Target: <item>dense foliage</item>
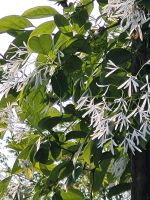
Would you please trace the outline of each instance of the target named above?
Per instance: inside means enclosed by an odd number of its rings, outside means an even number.
[[[71,3],[63,0],[55,2],[63,8],[63,14],[58,13],[55,9],[49,6],[40,6],[25,11],[21,16],[13,15],[0,19],[0,33],[7,33],[15,38],[0,61],[1,65],[1,75],[0,91],[1,95],[0,108],[0,116],[1,136],[7,131],[7,145],[16,156],[16,160],[12,168],[5,172],[6,177],[0,182],[0,199],[28,199],[77,200],[92,199],[127,199],[124,195],[128,196],[132,180],[130,170],[130,162],[129,154],[133,154],[137,151],[142,151],[149,140],[150,122],[150,107],[149,58],[150,20],[149,16],[150,2],[145,0],[99,0],[95,1],[89,0],[83,0]],[[49,20],[34,28],[32,19],[48,18]],[[91,14],[95,5],[98,6],[100,13],[95,17]]]

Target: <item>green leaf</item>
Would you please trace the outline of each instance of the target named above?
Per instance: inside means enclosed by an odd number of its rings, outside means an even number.
[[[16,160],[13,166],[11,173],[14,174],[19,173],[21,169],[21,166],[19,164],[19,159],[28,160],[28,161],[32,160],[31,155],[32,155],[37,152],[35,152],[37,148],[35,148],[36,146],[36,142],[39,138],[39,135],[32,135],[31,134],[30,139],[27,146],[23,149],[16,159]]]
[[[87,145],[85,147],[83,153],[83,157],[84,161],[88,163],[89,165],[91,162],[91,158],[92,154],[91,154],[94,141],[93,143],[93,141],[89,141]]]
[[[139,3],[143,4],[146,9],[150,10],[150,2],[147,0],[143,0]]]
[[[80,52],[89,53],[91,52],[91,48],[89,43],[88,40],[85,39],[81,37],[77,37],[77,36],[73,38],[72,38],[65,43],[62,47],[63,51],[65,52],[63,53],[71,54],[75,54],[73,53]]]
[[[24,172],[25,177],[29,180],[31,180],[33,177],[32,170],[30,168],[26,168]]]
[[[49,6],[39,6],[32,8],[25,11],[22,15],[23,16],[27,18],[34,19],[43,18],[53,16],[56,14],[58,14],[58,12],[53,8]]]
[[[63,200],[60,194],[60,192],[55,192],[53,196],[52,195],[52,200]]]
[[[64,106],[65,113],[70,114],[76,114],[76,110],[74,105],[72,104],[68,104],[65,108]]]
[[[61,152],[61,148],[55,141],[51,141],[50,146],[50,148],[51,154],[54,160],[58,160],[58,158]]]
[[[2,200],[2,198],[5,194],[7,192],[7,188],[11,179],[11,176],[8,177],[4,179],[0,182],[0,197]]]
[[[30,160],[30,156],[32,152],[32,151],[34,148],[35,145],[36,147],[36,142],[39,138],[39,135],[36,135],[32,134],[31,136],[30,134],[28,145],[27,144],[26,148],[24,148],[18,156],[17,159],[19,159]]]
[[[43,118],[47,116],[47,112],[44,112],[45,109],[47,105],[46,102],[46,97],[47,99],[45,92],[45,87],[41,85],[39,87],[35,88],[35,86],[33,90],[30,90],[29,94],[28,91],[24,92],[22,96],[20,94],[20,103],[22,110],[22,114],[21,112],[20,116],[22,120],[26,120],[27,119],[31,126],[35,128],[35,127],[38,128],[38,122]]]
[[[66,192],[62,191],[61,194],[61,195],[63,199],[64,200],[85,200],[83,193],[76,189],[72,188],[73,189],[70,189]]]
[[[87,134],[87,133],[80,131],[70,131],[72,132],[68,132],[66,136],[66,140],[75,139],[81,138],[85,138]]]
[[[82,4],[85,5],[86,8],[89,15],[92,11],[93,9],[93,1],[89,0],[82,0]]]
[[[124,63],[130,60],[131,60],[131,56],[132,56],[131,52],[125,49],[121,48],[116,48],[111,50],[110,50],[108,54],[107,55],[107,59],[112,61],[113,62],[117,65],[123,64]]]
[[[98,53],[99,54],[98,58],[101,54],[101,57],[106,50],[107,50],[108,46],[108,34],[106,30],[105,32],[101,32],[101,34],[99,34],[96,38],[93,34],[92,36],[92,40],[90,44],[91,44],[91,48],[94,53]]]
[[[63,15],[58,14],[54,16],[54,20],[57,26],[61,31],[63,33],[68,33],[72,32],[72,29],[68,21]]]
[[[82,173],[84,169],[83,168],[82,164],[77,165],[79,164],[77,164],[74,169],[72,176],[74,177],[71,177],[75,180],[77,180],[80,176],[81,175],[82,177]]]
[[[102,188],[101,174],[101,170],[97,168],[96,168],[94,172],[93,183],[93,191],[95,192],[100,190],[100,186]]]
[[[59,97],[64,97],[67,92],[68,94],[68,87],[67,78],[62,70],[57,71],[59,72],[54,73],[51,79],[51,82],[54,93]]]
[[[102,154],[102,148],[98,148],[96,142],[94,142],[92,149],[93,161],[95,166],[98,167],[99,167],[99,164],[100,160],[101,160],[108,158],[104,155],[109,154],[110,154],[112,159],[112,154],[109,152],[103,152]]]
[[[59,117],[63,115],[54,107],[50,107],[48,110],[48,116],[53,117]]]
[[[37,53],[45,54],[46,55],[48,54],[51,49],[52,51],[52,39],[50,35],[48,34],[42,34],[44,35],[35,36],[31,37],[28,42],[28,45],[30,49]]]
[[[91,29],[92,23],[90,22],[86,22],[85,24],[80,27],[78,24],[74,24],[74,27],[73,27],[75,31],[76,33],[77,31],[77,34],[81,35],[85,36],[84,35],[87,31]]]
[[[55,34],[54,39],[54,48],[57,49],[58,49],[70,39],[70,37],[68,35],[64,34],[59,31]]]
[[[124,183],[120,184],[110,188],[108,194],[108,198],[111,198],[113,196],[118,195],[122,193],[130,190],[131,188],[131,183]]]
[[[82,62],[82,60],[76,56],[74,55],[71,56],[66,60],[64,64],[64,68],[67,72],[71,73],[77,70],[81,70]]]
[[[34,159],[35,157],[35,161],[37,161],[43,164],[46,164],[48,162],[48,158],[49,154],[50,146],[49,142],[46,142],[41,144],[39,149],[35,155]]]
[[[110,164],[111,160],[112,159],[105,159],[107,160],[102,160],[100,163],[100,168],[96,168],[95,172],[94,173],[93,187],[93,191],[96,191],[94,192],[101,190],[99,189],[104,187],[104,180]]]
[[[22,140],[20,143],[15,141],[11,141],[10,144],[9,142],[7,146],[12,149],[16,151],[21,151],[23,148],[24,150],[27,144],[27,139],[23,139],[25,140],[22,139]]]
[[[59,174],[59,178],[62,179],[71,175],[74,169],[74,165],[73,165],[72,161],[68,161],[70,162],[67,162],[65,166],[60,170]]]
[[[64,178],[68,176],[72,173],[73,167],[73,165],[71,161],[64,161],[62,162],[55,167],[51,172],[50,176],[50,180],[53,182],[57,182],[59,180]]]
[[[41,190],[39,190],[35,192],[33,198],[32,196],[32,200],[36,200],[41,198]]]
[[[47,55],[42,54],[38,54],[35,65],[36,65],[37,68],[42,68],[44,66],[49,64],[49,60],[47,56]]]
[[[43,175],[49,176],[50,175],[50,171],[53,170],[53,169],[55,165],[54,164],[54,160],[53,160],[50,158],[49,159],[45,159],[45,161],[43,159],[42,162],[44,161],[45,163],[37,162],[36,161],[34,168],[35,166],[35,170],[37,170],[39,172],[43,173]],[[50,157],[50,155],[48,156]]]
[[[6,32],[10,30],[21,30],[26,28],[31,27],[33,26],[31,22],[25,18],[20,16],[14,15],[9,15],[11,16],[7,16],[0,19],[0,33]]]
[[[81,27],[87,22],[88,18],[88,14],[87,9],[83,8],[78,8],[77,7],[76,12],[73,13],[71,17],[71,19],[74,21],[72,22],[79,25],[79,27]]]
[[[54,30],[56,26],[54,22],[55,21],[49,21],[44,23],[43,23],[38,26],[38,27],[33,30],[30,36],[30,38],[34,36],[39,36],[45,34],[51,34]]]
[[[52,128],[61,122],[62,117],[48,117],[50,116],[46,117],[39,121],[38,126],[42,129],[44,130],[45,129],[50,131]]]
[[[0,108],[4,108],[7,107],[8,103],[10,103],[15,102],[16,98],[16,97],[11,94],[9,94],[6,98],[2,98],[0,102]],[[10,93],[11,93],[11,92],[10,91]]]

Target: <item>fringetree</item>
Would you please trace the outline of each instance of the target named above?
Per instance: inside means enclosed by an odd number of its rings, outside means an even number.
[[[16,15],[0,18],[0,33],[7,33],[15,38],[4,55],[0,58],[1,68],[0,90],[1,98],[0,105],[1,111],[0,128],[2,136],[7,131],[10,135],[7,139],[7,145],[16,156],[16,160],[11,170],[5,173],[5,177],[0,184],[0,199],[50,199],[54,200],[115,199],[149,200],[150,196],[150,89],[150,77],[149,73],[150,65],[150,19],[149,14],[150,2],[145,0],[83,0],[71,2],[57,0],[58,6],[62,6],[63,14],[49,6],[43,6],[35,7],[25,11],[21,16]],[[32,19],[48,18],[48,20],[37,27],[33,26]],[[99,13],[93,15],[95,7],[99,7]]]

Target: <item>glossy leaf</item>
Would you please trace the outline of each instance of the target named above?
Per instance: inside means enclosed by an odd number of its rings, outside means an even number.
[[[34,36],[29,39],[28,44],[29,48],[34,52],[43,54],[47,55],[52,48],[52,37],[51,39],[50,35],[46,34],[45,34],[38,36]]]
[[[59,97],[64,97],[67,92],[68,94],[68,87],[67,78],[62,70],[57,71],[59,72],[54,73],[51,79],[51,82],[54,93]]]
[[[61,122],[62,117],[47,117],[45,118],[44,118],[40,120],[38,125],[39,125],[40,128],[44,130],[44,129],[49,130],[50,130],[55,126]]]
[[[93,155],[91,155],[93,143],[93,141],[89,141],[87,145],[85,147],[83,153],[83,157],[84,161],[88,163],[89,165],[91,162],[91,156]]]
[[[0,19],[0,33],[6,32],[10,30],[20,30],[31,27],[33,26],[31,22],[25,18],[17,15],[9,15],[11,16],[7,16]]]
[[[30,36],[30,38],[34,36],[35,36],[39,37],[40,35],[47,34],[52,34],[52,33],[54,30],[56,26],[54,22],[55,21],[47,21],[49,22],[45,22],[40,25],[33,30]]]
[[[55,9],[49,6],[36,6],[38,7],[31,8],[25,11],[22,15],[23,16],[27,18],[34,19],[43,18],[53,16],[58,13]]]

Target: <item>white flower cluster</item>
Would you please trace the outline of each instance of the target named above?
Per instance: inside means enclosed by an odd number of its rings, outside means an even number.
[[[93,140],[98,138],[100,147],[101,146],[108,142],[110,143],[110,149],[114,154],[114,147],[119,145],[123,147],[125,153],[130,149],[134,154],[135,150],[141,151],[139,145],[141,140],[146,141],[147,134],[150,134],[150,85],[148,75],[146,75],[145,80],[141,82],[137,77],[131,75],[127,75],[127,79],[117,88],[123,95],[113,100],[107,96],[108,89],[104,96],[102,95],[102,99],[100,103],[95,103],[96,99],[91,97],[87,92],[86,95],[82,95],[80,99],[79,98],[78,102],[77,110],[85,110],[85,113],[83,114],[83,118],[87,116],[90,117],[90,126],[93,127],[93,133],[91,136]],[[119,134],[124,139],[117,145],[114,139],[115,134]],[[110,69],[114,72],[114,68]],[[120,68],[115,67],[116,70]]]
[[[35,88],[36,88],[43,83],[43,80],[48,82],[47,78],[47,74],[51,75],[54,73],[54,69],[53,65],[49,70],[49,67],[45,64],[43,68],[42,67],[39,69],[35,68],[35,61],[37,56],[31,55],[30,54],[24,59],[23,60],[20,56],[27,54],[28,52],[26,48],[27,47],[20,47],[20,50],[19,48],[15,46],[18,50],[17,50],[15,55],[7,60],[7,64],[4,66],[3,67],[3,74],[2,79],[0,85],[0,101],[3,97],[4,95],[6,98],[10,90],[16,88],[17,92],[18,92],[24,89],[24,88],[28,83],[34,79],[35,79]],[[48,92],[50,89],[50,83],[47,84]],[[39,65],[41,64],[39,63],[38,63]]]
[[[26,47],[19,48],[15,46],[11,48],[15,48],[16,52],[14,56],[13,56],[7,60],[7,64],[3,66],[3,74],[2,79],[0,85],[0,99],[4,96],[6,97],[11,89],[17,88],[17,91],[21,91],[27,83],[32,76],[33,78],[34,72],[35,74],[33,66],[32,67],[28,67],[32,64],[29,62],[30,55],[24,60],[20,57],[28,53]]]
[[[7,116],[8,114],[7,123],[7,131],[8,131],[12,134],[14,139],[19,142],[20,142],[20,140],[32,129],[24,122],[20,121],[20,120],[16,112],[15,106],[14,108],[13,106],[9,104],[7,107]]]
[[[146,17],[144,11],[141,10],[137,4],[136,0],[108,0],[108,4],[107,5],[104,9],[103,13],[108,15],[108,16],[111,20],[115,20],[119,18],[121,19],[121,28],[124,30],[130,28],[130,34],[135,30],[139,32],[140,38],[142,41],[143,39],[142,33],[141,29],[142,25],[150,19],[149,17]]]

